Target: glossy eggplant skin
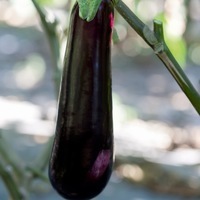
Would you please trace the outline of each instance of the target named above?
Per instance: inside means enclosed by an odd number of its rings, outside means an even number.
[[[92,198],[100,193],[106,185],[112,172],[113,158],[113,139],[112,116],[111,76],[110,56],[111,38],[113,22],[113,8],[110,0],[103,0],[95,17],[91,22],[87,22],[79,17],[79,8],[76,3],[71,14],[70,29],[66,51],[59,101],[56,129],[55,137],[49,167],[49,177],[53,186],[64,198],[71,199],[77,199],[79,200]]]

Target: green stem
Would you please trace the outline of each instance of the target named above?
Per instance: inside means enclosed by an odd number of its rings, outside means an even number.
[[[28,184],[30,185],[31,181],[35,178],[38,178],[44,181],[45,182],[49,182],[48,178],[47,177],[43,172],[44,171],[41,171],[37,168],[35,166],[31,167],[33,166],[27,166],[26,170],[30,172],[31,174],[31,176],[27,183]]]
[[[164,64],[175,79],[183,91],[199,114],[200,114],[200,97],[198,93],[191,83],[178,63],[172,54],[167,46],[164,42],[164,38],[163,29],[162,23],[156,20],[154,20],[154,31],[157,37],[159,42],[163,42],[164,50],[157,54],[157,55],[159,58]]]
[[[10,196],[12,199],[13,200],[24,200],[25,198],[21,192],[19,186],[16,182],[13,176],[11,165],[10,167],[8,166],[3,165],[1,161],[0,163],[0,175],[9,192]]]
[[[158,57],[164,64],[176,81],[190,101],[200,116],[200,96],[190,81],[187,77],[182,69],[170,51],[166,44],[164,40],[162,24],[161,22],[155,20],[154,23],[154,31],[151,31],[148,26],[143,23],[124,3],[120,0],[113,0],[113,3],[116,9],[120,14],[129,24],[146,42],[154,51],[155,53]]]
[[[42,9],[36,1],[37,0],[32,0],[33,3],[40,17],[41,22],[44,30],[46,33],[52,54],[52,57],[54,65],[54,81],[56,97],[58,97],[60,85],[61,75],[61,65],[60,50],[60,46],[57,33],[56,32],[57,25],[57,21],[55,20],[52,22],[47,21],[47,17],[48,15],[46,11]],[[34,173],[34,177],[42,177],[41,174],[46,168],[48,164],[53,140],[53,135],[49,140],[47,144],[45,145],[44,149],[40,155],[40,156],[35,162],[35,168],[37,173]],[[71,1],[69,1],[68,4],[68,8],[70,7]]]
[[[146,25],[127,7],[121,0],[114,0],[112,1],[115,7],[115,8],[120,14],[129,24],[140,36],[143,34],[143,30]]]
[[[13,170],[18,181],[20,182],[22,181],[24,177],[22,162],[19,158],[14,152],[14,150],[9,147],[9,145],[6,141],[2,134],[1,133],[0,144],[0,155],[3,161],[8,165],[12,166]]]
[[[52,55],[53,66],[54,72],[54,78],[53,76],[54,82],[56,95],[58,96],[60,84],[61,72],[61,67],[60,48],[60,44],[58,38],[58,36],[56,30],[58,23],[56,19],[55,18],[53,19],[48,20],[48,13],[43,9],[42,9],[36,1],[37,0],[32,0],[33,4],[35,7],[39,15],[43,28],[43,29],[46,33],[50,47]]]

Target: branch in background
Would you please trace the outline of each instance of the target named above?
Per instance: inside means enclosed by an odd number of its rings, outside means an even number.
[[[53,19],[51,15],[51,18],[48,17],[49,15],[46,10],[42,9],[36,1],[37,0],[32,0],[33,4],[35,7],[39,16],[44,30],[47,36],[51,51],[52,55],[53,67],[54,80],[56,96],[57,98],[58,96],[60,84],[61,74],[61,66],[60,49],[60,45],[56,29],[57,29],[57,27],[58,23],[55,17]]]
[[[22,166],[21,163],[22,163],[14,153],[14,150],[9,150],[8,146],[3,138],[0,138],[0,175],[4,183],[8,189],[10,195],[13,200],[24,200],[25,198],[21,193],[19,187],[23,187],[28,191],[31,184],[31,181],[35,178],[39,178],[44,181],[48,181],[47,177],[43,174],[45,170],[49,160],[49,155],[51,150],[52,142],[52,138],[50,138],[48,144],[44,148],[44,150],[34,166],[32,167],[26,166]],[[40,7],[38,3],[34,0],[32,1],[40,17],[43,28],[46,33],[50,47],[52,55],[52,59],[54,68],[53,75],[54,82],[56,94],[58,96],[60,84],[61,74],[60,46],[58,37],[56,29],[58,24],[56,19],[48,19],[48,13]]]
[[[113,0],[113,3],[116,9],[120,14],[129,24],[144,40],[154,51],[154,52],[163,63],[174,78],[183,91],[190,101],[198,113],[199,115],[200,113],[200,96],[190,81],[187,77],[182,69],[170,51],[165,42],[163,34],[163,30],[162,23],[159,21],[155,20],[154,23],[154,31],[150,30],[148,26],[143,23],[121,0]]]
[[[53,62],[54,66],[53,75],[54,73],[54,81],[56,96],[58,97],[60,85],[61,75],[61,66],[60,49],[60,45],[56,29],[58,24],[56,19],[55,16],[53,21],[48,21],[48,14],[45,10],[40,7],[36,0],[32,0],[33,3],[40,17],[41,22],[44,30],[48,38],[48,41],[51,49]],[[44,147],[44,148],[39,157],[35,162],[32,168],[28,167],[27,168],[29,172],[31,172],[32,175],[30,179],[31,180],[34,178],[40,178],[45,181],[47,181],[47,177],[43,174],[48,164],[53,140],[53,136],[52,136]],[[70,6],[71,0],[69,4],[68,6]]]
[[[37,169],[39,168],[37,168],[33,166],[34,167],[30,166],[27,166],[26,169],[28,171],[31,173],[31,176],[28,183],[29,185],[34,178],[38,178],[44,181],[45,182],[49,182],[49,180],[47,176],[43,173],[44,172]]]
[[[3,162],[7,164],[5,165],[12,167],[13,171],[13,174],[19,183],[23,180],[24,176],[24,172],[22,164],[22,162],[18,156],[13,152],[15,152],[9,145],[6,141],[6,140],[0,132],[0,162]]]
[[[0,161],[0,175],[5,185],[9,192],[10,196],[12,200],[24,200],[26,199],[24,195],[22,193],[20,189],[19,185],[16,181],[13,176],[12,170],[12,166],[2,164],[2,161]]]

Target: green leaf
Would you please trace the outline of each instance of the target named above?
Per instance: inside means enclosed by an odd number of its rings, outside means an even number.
[[[77,1],[79,5],[79,15],[82,19],[86,19],[88,22],[93,20],[96,14],[102,0],[77,0]]]

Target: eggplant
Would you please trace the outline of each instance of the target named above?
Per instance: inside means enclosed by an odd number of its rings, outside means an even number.
[[[95,17],[92,21],[88,22],[79,18],[79,5],[76,3],[72,10],[70,22],[70,28],[64,61],[64,65],[59,98],[57,120],[56,125],[55,136],[49,166],[49,176],[51,184],[60,195],[68,199],[89,199],[94,197],[100,193],[105,187],[112,173],[113,159],[113,131],[112,108],[111,73],[111,66],[110,55],[112,32],[114,16],[112,4],[110,0],[102,0],[102,1]]]

